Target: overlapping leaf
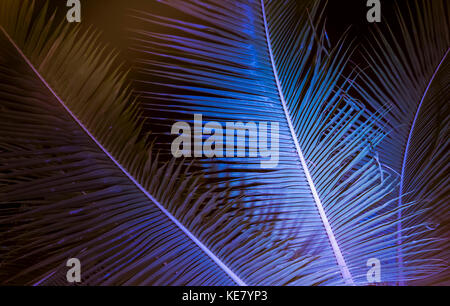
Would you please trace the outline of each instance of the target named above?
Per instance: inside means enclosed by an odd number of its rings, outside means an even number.
[[[427,272],[421,275],[424,279],[420,284],[448,283],[448,268],[449,248],[448,239],[450,232],[449,224],[448,193],[449,178],[448,174],[449,154],[448,128],[449,120],[448,101],[450,96],[449,77],[449,61],[450,40],[449,7],[447,2],[439,1],[413,1],[402,11],[400,6],[397,7],[398,22],[387,24],[376,32],[366,53],[373,72],[363,73],[363,81],[358,88],[363,98],[375,107],[382,105],[390,105],[392,110],[386,117],[388,136],[378,148],[381,161],[397,172],[402,180],[398,191],[400,196],[399,206],[406,202],[418,202],[412,208],[400,211],[398,217],[417,210],[427,210],[413,219],[399,223],[399,229],[413,225],[423,224],[413,231],[401,231],[397,239],[399,244],[416,239],[410,236],[422,231],[421,239],[439,238],[432,243],[435,254],[428,254],[430,258],[429,265],[434,266],[434,271],[440,271],[445,266],[447,270],[433,278],[427,278]],[[413,262],[425,259],[423,254],[414,252],[410,255],[399,253],[400,265],[403,260]]]
[[[122,73],[112,53],[100,43],[95,33],[65,24],[55,27],[47,17],[46,6],[32,21],[34,2],[7,0],[0,4],[1,45],[0,56],[0,165],[0,230],[1,247],[0,252],[0,276],[2,284],[67,284],[65,264],[69,258],[79,258],[82,264],[83,285],[219,285],[254,284],[283,285],[305,280],[311,283],[321,283],[329,276],[322,274],[305,274],[302,268],[318,258],[303,245],[293,247],[303,251],[293,257],[285,242],[270,236],[271,223],[258,224],[254,221],[259,213],[240,205],[239,200],[228,196],[226,192],[215,193],[202,187],[197,176],[189,175],[183,165],[176,165],[173,159],[161,168],[151,154],[151,147],[142,131],[138,111],[125,84],[126,74]]]
[[[310,273],[326,270],[332,276],[328,284],[366,284],[367,259],[377,257],[384,265],[384,282],[394,282],[402,277],[414,277],[414,268],[400,272],[396,261],[397,211],[396,200],[390,195],[398,182],[395,175],[378,162],[374,149],[384,137],[377,122],[382,114],[372,114],[360,103],[345,93],[351,85],[343,75],[351,50],[342,42],[334,48],[328,48],[318,12],[318,6],[314,6],[305,14],[308,2],[270,1],[184,1],[170,0],[161,12],[135,11],[131,14],[142,24],[135,34],[136,67],[139,74],[137,82],[143,101],[144,115],[152,119],[151,128],[161,131],[162,136],[169,134],[171,124],[179,119],[192,122],[193,114],[203,114],[205,121],[278,122],[280,127],[280,163],[275,171],[268,172],[260,169],[259,160],[254,158],[240,159],[228,158],[203,161],[205,172],[213,178],[218,172],[230,174],[226,178],[244,187],[245,193],[252,198],[251,207],[271,208],[290,221],[285,223],[300,243],[311,237],[316,237],[311,246],[320,251],[322,261],[304,268]],[[406,252],[423,243],[423,253],[428,249],[425,242],[418,240],[404,244]],[[287,234],[280,229],[276,233],[282,236]],[[404,218],[414,218],[408,214]]]

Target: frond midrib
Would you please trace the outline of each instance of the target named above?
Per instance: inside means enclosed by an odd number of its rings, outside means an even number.
[[[98,147],[119,169],[149,200],[153,203],[190,239],[205,253],[237,284],[241,286],[247,286],[247,284],[243,281],[208,248],[197,238],[173,215],[137,181],[97,139],[81,121],[69,108],[40,73],[29,59],[4,28],[0,24],[0,29],[7,39],[13,46],[20,55],[21,57],[32,70],[39,79],[55,98],[58,102],[70,116],[86,134]]]
[[[434,80],[446,58],[450,50],[449,47],[438,65],[430,79],[426,88],[425,89],[421,99],[416,110],[414,118],[409,130],[408,138],[407,139],[405,149],[403,155],[401,173],[400,177],[399,198],[398,207],[401,207],[403,205],[403,201],[402,201],[404,185],[404,180],[406,169],[406,163],[408,158],[409,150],[416,123],[418,119],[423,103]],[[397,237],[399,248],[399,260],[400,270],[402,270],[403,264],[403,256],[401,251],[402,237],[402,222],[399,222],[397,227],[398,229],[398,237]],[[398,210],[398,219],[401,220],[402,216],[402,210]]]
[[[290,130],[291,136],[293,140],[307,180],[317,208],[331,245],[344,281],[348,285],[354,285],[353,279],[334,234],[316,188],[308,167],[302,151],[292,122],[289,110],[288,110],[278,73],[273,53],[265,8],[264,0],[260,0],[261,4],[266,39],[271,65],[282,107]]]
[[[430,80],[423,94],[416,110],[414,118],[409,130],[408,139],[407,137],[406,145],[403,156],[402,165],[401,177],[400,190],[400,196],[402,195],[403,185],[404,174],[406,169],[406,163],[408,156],[409,148],[415,128],[416,123],[422,107],[424,101],[433,82],[440,69],[446,58],[450,50],[450,48],[448,48],[442,59],[438,65],[430,79]]]

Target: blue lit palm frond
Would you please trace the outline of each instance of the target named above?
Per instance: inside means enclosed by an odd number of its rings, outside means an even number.
[[[406,202],[418,202],[412,208],[399,212],[399,216],[419,210],[427,211],[409,220],[399,223],[399,229],[406,228],[412,225],[423,224],[417,231],[426,231],[418,237],[425,239],[438,238],[433,244],[434,253],[431,258],[439,259],[428,263],[438,271],[440,266],[446,267],[447,271],[430,278],[425,278],[419,284],[448,284],[448,260],[450,253],[448,242],[450,231],[448,220],[448,187],[450,183],[448,175],[449,152],[448,127],[450,118],[448,109],[450,64],[449,52],[450,48],[450,38],[449,7],[447,1],[437,0],[435,1],[414,1],[414,7],[408,6],[404,13],[398,6],[398,23],[390,25],[377,31],[374,36],[373,42],[366,52],[373,74],[363,74],[363,81],[358,88],[364,99],[376,107],[382,104],[389,104],[392,110],[385,118],[389,132],[388,136],[377,149],[383,162],[399,174],[401,178],[399,190],[399,206]],[[423,254],[400,254],[400,261],[404,261],[407,267],[409,262],[424,260]],[[411,232],[402,230],[397,238],[400,243],[411,240]],[[399,28],[401,34],[393,34],[393,26]]]
[[[53,26],[54,17],[48,18],[46,6],[32,19],[34,9],[31,1],[3,0],[0,4],[0,163],[0,240],[0,280],[2,284],[66,285],[67,259],[75,257],[82,262],[82,285],[232,285],[255,284],[286,285],[301,281],[313,284],[323,283],[330,277],[325,273],[305,274],[303,268],[319,259],[304,245],[271,237],[271,229],[278,220],[262,223],[254,222],[262,212],[241,206],[238,198],[231,198],[227,191],[216,192],[201,185],[201,178],[189,174],[183,165],[178,165],[172,160],[160,168],[142,131],[139,112],[126,85],[126,75],[122,73],[113,54],[98,41],[98,34],[65,24]],[[286,246],[287,242],[299,252],[294,257]]]
[[[352,48],[341,42],[334,48],[327,48],[326,32],[321,25],[320,11],[315,4],[306,14],[310,1],[187,1],[169,0],[159,14],[134,10],[133,17],[141,23],[135,31],[133,48],[136,52],[137,82],[146,118],[161,131],[161,146],[170,144],[167,136],[174,121],[181,120],[192,122],[193,114],[203,114],[205,121],[277,122],[280,127],[280,162],[275,172],[260,170],[260,160],[253,158],[241,158],[205,159],[201,161],[205,175],[211,179],[226,173],[224,180],[240,187],[248,198],[246,205],[261,211],[272,209],[284,222],[273,234],[282,237],[289,236],[301,245],[314,236],[310,246],[320,255],[320,259],[303,268],[304,274],[327,274],[330,278],[323,284],[367,284],[367,259],[378,258],[383,263],[383,282],[392,282],[415,277],[414,269],[401,271],[397,263],[398,210],[413,205],[407,204],[397,207],[397,200],[392,193],[398,184],[397,176],[378,162],[374,150],[385,136],[377,123],[383,113],[371,113],[359,102],[346,94],[353,84],[343,77]],[[427,251],[426,240],[403,241],[402,249],[406,253],[420,245]],[[309,279],[300,279],[292,284],[312,285]],[[416,210],[414,214],[404,214],[403,219],[414,218],[420,211]],[[420,266],[424,263],[419,260],[413,264]]]
[[[375,151],[385,138],[379,123],[384,113],[372,113],[346,93],[353,85],[343,75],[352,49],[341,41],[335,49],[328,46],[317,5],[304,14],[309,1],[300,3],[283,1],[167,1],[178,13],[168,9],[160,13],[134,12],[135,17],[142,22],[135,41],[142,105],[150,122],[142,130],[141,115],[132,101],[125,80],[114,58],[98,41],[94,33],[62,25],[54,31],[44,10],[32,24],[33,9],[30,1],[3,0],[0,5],[1,44],[0,77],[0,158],[1,162],[0,259],[2,284],[65,284],[65,262],[70,256],[82,259],[84,284],[181,285],[277,285],[366,284],[367,260],[375,257],[382,262],[382,282],[407,280],[429,272],[421,256],[428,251],[429,238],[422,235],[421,209],[404,200],[399,206],[393,190],[399,184],[392,171],[379,163]],[[208,119],[223,121],[271,121],[280,124],[280,164],[274,171],[261,170],[259,159],[228,158],[200,161],[210,186],[201,186],[201,179],[162,154],[157,157],[170,160],[161,167],[144,136],[148,127],[170,128],[170,120],[192,119],[192,113],[201,113]],[[398,246],[399,223],[408,237]],[[405,259],[405,270],[396,261],[400,249]],[[168,139],[161,136],[158,146]],[[396,217],[403,208],[401,219]]]

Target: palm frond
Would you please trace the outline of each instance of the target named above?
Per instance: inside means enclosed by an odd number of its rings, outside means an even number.
[[[320,11],[317,5],[311,7],[308,14],[297,1],[187,1],[169,0],[159,14],[137,10],[132,13],[134,18],[142,23],[135,32],[133,48],[136,52],[137,85],[146,117],[151,119],[149,129],[159,130],[167,141],[159,144],[167,146],[170,142],[168,135],[172,123],[179,120],[192,122],[193,114],[201,114],[212,121],[277,122],[280,128],[280,163],[275,171],[264,171],[259,168],[260,160],[252,158],[203,159],[204,171],[208,177],[217,177],[218,172],[228,174],[226,180],[242,187],[251,201],[246,205],[262,211],[270,207],[283,219],[288,219],[273,235],[295,235],[295,240],[301,244],[310,237],[315,237],[312,246],[320,252],[321,259],[304,268],[305,273],[320,273],[325,269],[330,276],[328,284],[366,284],[367,260],[376,256],[383,264],[383,281],[398,282],[400,275],[396,260],[397,210],[392,194],[398,183],[396,174],[378,163],[373,149],[385,138],[378,121],[385,112],[371,114],[362,104],[345,94],[352,85],[342,76],[352,50],[341,42],[334,48],[327,48],[326,33],[321,24]],[[411,250],[423,240],[405,242],[403,250]],[[403,277],[414,277],[413,269],[402,272]],[[405,215],[405,220],[415,215]]]
[[[448,260],[450,252],[448,241],[450,230],[448,222],[448,191],[449,179],[448,174],[449,155],[448,127],[449,121],[448,100],[450,96],[449,87],[449,60],[450,40],[449,7],[446,1],[417,1],[403,9],[397,7],[398,22],[380,29],[375,33],[371,46],[366,53],[372,72],[363,73],[362,82],[357,87],[361,95],[375,107],[385,104],[390,105],[392,110],[385,118],[389,130],[389,134],[377,150],[381,160],[400,175],[401,181],[399,188],[399,207],[405,202],[416,201],[418,204],[408,210],[399,212],[399,219],[403,214],[418,210],[427,211],[408,221],[399,223],[399,231],[398,242],[410,241],[409,232],[401,229],[412,225],[423,224],[422,229],[431,229],[422,235],[422,239],[438,237],[432,248],[437,250],[433,256],[442,259],[435,261],[435,267],[447,266],[447,271],[424,280],[421,284],[448,283]],[[408,259],[408,255],[401,252],[399,256],[401,265],[403,260],[413,260],[423,259],[421,254],[416,254]],[[393,27],[399,28],[400,35],[394,33]]]
[[[173,159],[160,168],[157,158],[151,152],[151,144],[143,134],[139,111],[127,85],[125,76],[112,53],[99,41],[96,33],[63,23],[56,27],[48,16],[46,5],[33,22],[34,2],[28,1],[5,0],[0,3],[0,128],[0,238],[2,242],[0,253],[0,278],[2,284],[66,284],[66,261],[76,256],[82,263],[83,285],[111,284],[144,285],[237,285],[250,284],[283,285],[304,282],[315,284],[324,283],[329,276],[323,273],[305,274],[302,268],[320,259],[306,245],[289,244],[299,252],[293,257],[286,240],[272,238],[269,230],[272,224],[254,222],[260,212],[243,207],[236,199],[233,203],[226,192],[219,193],[201,188],[198,176],[189,174],[182,164],[177,165]]]

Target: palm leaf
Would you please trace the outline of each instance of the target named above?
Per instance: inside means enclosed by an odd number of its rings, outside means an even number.
[[[0,237],[2,244],[0,251],[0,278],[2,284],[32,284],[36,285],[67,284],[65,261],[76,256],[82,263],[83,284],[92,285],[233,285],[253,284],[282,285],[303,282],[318,284],[330,277],[325,273],[305,274],[303,268],[320,259],[306,246],[291,242],[291,246],[298,251],[294,258],[286,241],[271,237],[271,222],[255,223],[260,212],[242,206],[236,198],[232,201],[227,193],[204,189],[200,184],[201,179],[173,160],[159,168],[158,158],[151,153],[151,145],[141,128],[140,115],[126,82],[127,75],[122,72],[112,52],[100,42],[95,32],[66,24],[54,25],[53,17],[47,18],[47,5],[35,14],[33,1],[4,0],[0,5],[0,37],[2,48],[0,52],[0,166]]]
[[[251,201],[247,206],[263,211],[269,207],[277,212],[281,219],[289,219],[274,233],[280,237],[295,235],[295,241],[302,244],[311,237],[315,237],[312,247],[320,251],[321,259],[304,268],[306,274],[319,273],[325,269],[330,276],[328,284],[366,284],[367,260],[375,256],[383,263],[383,280],[388,283],[415,276],[414,268],[423,262],[411,262],[410,268],[400,272],[396,260],[397,210],[413,204],[396,207],[392,193],[398,183],[396,175],[378,162],[373,149],[385,138],[378,121],[384,112],[372,113],[346,93],[353,85],[343,75],[352,49],[345,46],[344,40],[333,48],[329,48],[318,5],[314,5],[305,13],[310,2],[282,1],[187,1],[170,0],[158,11],[152,3],[152,12],[141,10],[132,11],[133,18],[140,23],[134,34],[135,65],[137,73],[137,83],[145,117],[151,119],[147,129],[159,131],[162,140],[159,145],[168,147],[170,143],[170,124],[179,120],[192,122],[193,114],[203,114],[205,121],[277,122],[280,128],[280,163],[275,171],[260,170],[260,160],[253,158],[204,159],[201,163],[208,178],[214,178],[227,172],[223,180],[240,186]],[[428,250],[426,241],[411,239],[402,246],[405,252],[416,252],[415,247],[422,244],[422,253]],[[405,214],[403,218],[410,219],[416,216]]]
[[[391,111],[385,118],[390,133],[377,150],[381,160],[400,175],[401,179],[399,190],[399,207],[405,202],[416,201],[418,204],[408,210],[401,210],[398,217],[417,210],[427,211],[408,221],[399,223],[398,244],[410,240],[409,232],[400,229],[416,224],[423,224],[422,229],[431,229],[422,235],[421,239],[439,237],[432,246],[436,251],[432,258],[441,258],[434,263],[438,271],[440,266],[448,268],[443,273],[424,280],[421,284],[449,283],[448,264],[449,252],[448,239],[450,232],[448,221],[448,187],[449,183],[448,170],[449,158],[447,153],[449,149],[448,133],[449,113],[448,109],[449,87],[449,62],[450,38],[449,9],[448,2],[439,1],[415,1],[403,10],[397,6],[398,23],[378,30],[369,49],[366,53],[373,73],[363,73],[362,81],[358,89],[362,96],[375,107],[384,104],[391,105]],[[423,259],[423,254],[415,254],[410,258],[400,251],[399,260],[402,266],[402,261]],[[400,35],[394,35],[393,26],[398,26]]]

